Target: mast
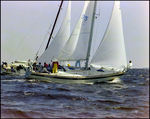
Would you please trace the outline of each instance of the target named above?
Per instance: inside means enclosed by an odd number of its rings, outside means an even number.
[[[90,54],[91,46],[93,33],[94,24],[94,20],[96,9],[96,7],[97,1],[95,1],[94,6],[93,15],[91,27],[90,37],[89,38],[88,49],[86,58],[85,69],[89,68],[88,67],[88,65]]]
[[[61,6],[62,8],[63,1],[64,0],[62,0],[60,5],[59,8],[55,21],[53,27],[49,38],[46,46],[45,51],[47,49],[52,36],[54,29],[55,26],[60,12]]]

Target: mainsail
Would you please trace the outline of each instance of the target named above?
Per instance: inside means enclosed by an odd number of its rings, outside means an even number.
[[[58,58],[59,53],[63,50],[62,49],[66,43],[70,35],[70,27],[71,21],[70,23],[71,15],[71,3],[69,0],[68,7],[65,17],[61,26],[58,32],[53,40],[45,52],[38,58],[38,62],[50,62],[53,57]]]
[[[120,2],[119,1],[115,1],[114,3],[114,7],[112,13],[107,29],[99,46],[90,64],[93,66],[98,68],[103,67],[107,68],[122,69],[122,68],[127,66],[126,54],[125,50],[125,46],[123,34],[122,22],[120,6]]]
[[[84,7],[81,15],[80,18],[71,35],[63,49],[61,53],[60,54],[58,59],[61,60],[73,61],[80,60],[85,60],[86,58],[88,46],[89,38],[91,29],[91,25],[93,14],[94,1],[85,1]]]

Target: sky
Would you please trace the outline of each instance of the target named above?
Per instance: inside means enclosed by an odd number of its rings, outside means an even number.
[[[52,26],[60,4],[60,1],[1,1],[1,61],[5,61],[9,63],[16,59],[20,60],[24,60],[33,59],[39,49],[39,55],[41,55],[45,48],[48,38],[48,36],[52,28]],[[149,1],[121,1],[120,5],[122,14],[123,29],[127,56],[127,61],[132,60],[134,68],[149,68]],[[100,30],[102,34],[104,32],[111,14],[112,7],[113,5],[113,1],[102,1],[104,2],[99,2],[99,6],[96,8],[100,9],[101,19],[103,19],[104,23],[101,23],[101,28]],[[72,1],[72,14],[71,19],[72,19],[71,23],[72,23],[71,29],[73,30],[74,27],[77,22],[84,4],[84,1]],[[54,32],[53,37],[55,36],[63,20],[65,13],[67,9],[68,1],[64,1],[58,21],[58,23]],[[98,37],[102,38],[102,35]]]

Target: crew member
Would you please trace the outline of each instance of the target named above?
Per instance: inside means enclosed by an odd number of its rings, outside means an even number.
[[[77,67],[78,63],[79,64],[79,68],[80,66],[81,68],[80,61],[81,60],[76,61],[75,67]]]
[[[29,66],[31,71],[33,71],[33,68],[32,63],[29,58],[28,62],[28,66]]]
[[[59,64],[57,59],[54,58],[52,61],[52,65],[53,69],[52,73],[57,73],[57,69],[59,68]]]
[[[132,69],[133,65],[131,60],[130,62],[129,60],[128,69]]]

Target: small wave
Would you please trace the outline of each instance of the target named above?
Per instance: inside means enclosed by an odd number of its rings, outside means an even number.
[[[147,81],[149,81],[149,78],[144,79]]]
[[[1,118],[47,118],[41,113],[30,111],[24,111],[16,109],[1,109]]]
[[[119,109],[124,110],[137,110],[137,108],[131,107],[123,107],[117,106],[119,107],[104,107],[107,109],[114,109],[121,110]]]
[[[116,104],[121,104],[122,102],[115,101],[111,100],[97,100],[97,102],[109,103]]]
[[[35,95],[35,93],[25,92],[24,91],[24,95]]]
[[[19,76],[9,75],[7,76],[1,76],[1,80],[10,79],[25,79],[25,76]]]
[[[61,94],[51,94],[53,95],[49,94],[45,94],[45,97],[49,97],[55,99],[68,99],[73,101],[78,100],[87,100],[85,101],[89,100],[85,98],[80,96],[74,96]]]
[[[14,118],[19,118],[24,117],[25,118],[29,118],[29,116],[24,112],[20,110],[12,109],[7,109],[3,110],[0,111],[2,111],[1,114],[2,114],[1,117],[4,118],[11,118],[9,117]]]
[[[69,89],[61,88],[57,88],[58,90],[63,91],[71,91]]]
[[[29,79],[26,81],[33,82],[37,82],[39,80],[33,79]]]
[[[43,97],[47,97],[48,99],[52,98],[50,99],[56,99],[56,97],[51,95],[52,94],[44,94],[32,92],[29,92],[25,91],[24,94],[26,96],[31,96],[38,97],[42,96]]]
[[[93,82],[87,82],[89,83],[84,83],[86,84],[93,85],[95,83]]]
[[[1,80],[10,79],[12,79],[12,76],[1,76]]]
[[[139,83],[138,85],[146,86],[150,84],[148,83]]]
[[[40,82],[38,80],[34,79],[27,79],[26,81],[33,85],[41,85],[39,84]]]
[[[43,80],[39,79],[27,79],[27,81],[32,82],[33,82],[46,83],[54,83],[52,81],[48,80],[41,79]]]
[[[27,80],[23,79],[17,79],[9,78],[11,79],[7,78],[9,79],[4,79],[1,81],[8,82],[16,82],[14,81],[23,82]]]
[[[24,102],[12,101],[10,102],[4,102],[3,105],[6,106],[11,105],[12,106],[16,106],[25,105],[25,103]]]
[[[87,118],[91,117],[94,118],[92,117],[96,117],[96,113],[86,112],[79,112],[78,115],[78,117],[89,117]]]
[[[115,77],[112,81],[108,81],[108,83],[122,83],[121,79],[116,77],[116,79]]]

